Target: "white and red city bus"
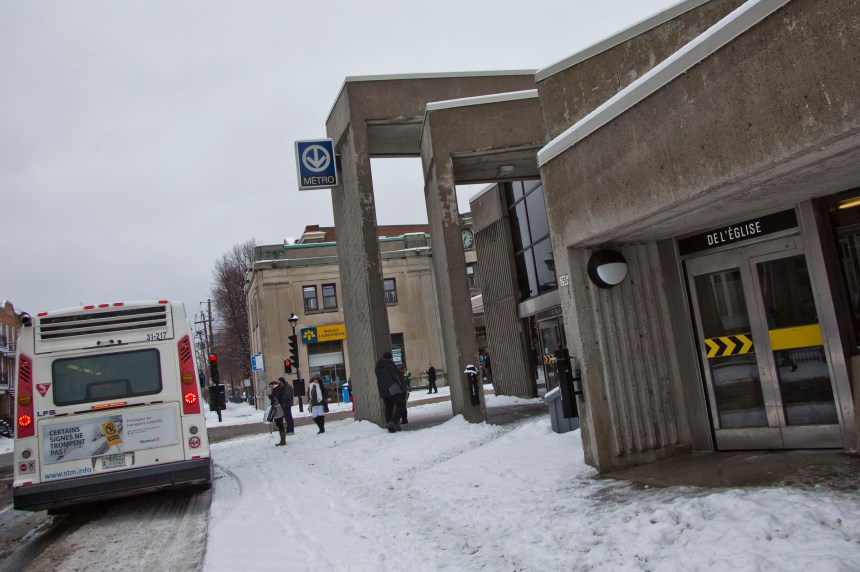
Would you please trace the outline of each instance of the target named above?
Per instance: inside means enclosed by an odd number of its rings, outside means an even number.
[[[182,302],[157,301],[101,304],[40,313],[34,317],[26,316],[20,332],[17,355],[13,500],[14,508],[21,510],[60,509],[82,503],[183,486],[209,487],[212,481],[212,467],[191,329]]]

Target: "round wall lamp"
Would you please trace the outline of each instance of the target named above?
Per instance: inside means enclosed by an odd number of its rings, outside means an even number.
[[[611,250],[601,250],[593,253],[588,262],[587,270],[590,279],[596,286],[606,289],[616,286],[622,282],[627,276],[627,264],[625,259],[621,253]]]

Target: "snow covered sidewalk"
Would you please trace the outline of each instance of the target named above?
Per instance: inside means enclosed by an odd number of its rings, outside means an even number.
[[[469,424],[460,417],[427,429],[391,434],[368,422],[337,421],[327,425],[325,434],[317,435],[315,426],[301,426],[285,447],[274,448],[275,437],[265,434],[212,445],[217,470],[204,570],[410,570],[859,570],[860,562],[860,496],[821,488],[759,488],[708,490],[689,488],[651,489],[602,478],[584,463],[579,431],[560,435],[551,431],[548,415],[509,425]],[[410,408],[410,420],[439,414],[448,402]],[[488,407],[527,402],[513,398],[486,396]]]

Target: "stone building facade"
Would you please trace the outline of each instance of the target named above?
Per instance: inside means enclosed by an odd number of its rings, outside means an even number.
[[[21,321],[12,303],[4,299],[0,304],[0,418],[11,421],[14,414],[14,388],[16,368],[15,357],[18,336],[21,326]]]
[[[294,244],[261,245],[256,247],[254,267],[247,273],[246,286],[252,354],[262,354],[265,370],[254,374],[255,394],[263,395],[267,380],[283,376],[292,381],[297,374],[285,375],[283,361],[289,357],[288,338],[293,332],[288,319],[293,312],[299,318],[295,330],[299,340],[299,375],[306,380],[315,373],[330,381],[332,390],[351,377],[356,396],[366,384],[357,383],[350,359],[350,330],[346,328],[344,317],[344,289],[338,261],[336,228],[314,226],[307,226],[301,238]],[[397,363],[405,363],[412,373],[412,386],[426,385],[426,370],[431,362],[437,368],[439,385],[446,385],[446,369],[441,344],[441,330],[431,258],[432,252],[426,225],[379,226],[379,244],[382,260],[384,294],[390,328],[389,346]],[[475,287],[472,292],[479,297],[480,291]],[[369,387],[376,388],[374,379]]]

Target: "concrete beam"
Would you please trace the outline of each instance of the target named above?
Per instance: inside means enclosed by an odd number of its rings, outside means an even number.
[[[422,161],[425,177],[425,193],[434,252],[434,265],[437,276],[445,276],[437,290],[444,323],[452,324],[450,330],[443,327],[443,338],[447,355],[456,355],[460,372],[469,363],[476,363],[477,353],[469,297],[464,254],[460,236],[461,224],[457,206],[456,184],[467,182],[489,182],[534,177],[537,173],[536,154],[544,139],[537,93],[533,91],[526,94],[500,94],[492,98],[475,98],[454,102],[435,103],[428,106],[421,143]],[[481,412],[468,404],[468,388],[463,387],[455,394],[452,387],[452,398],[455,410],[477,419]],[[526,356],[492,352],[496,370],[505,368],[499,361],[507,358],[522,361]],[[502,165],[506,168],[504,177],[499,176]]]
[[[334,216],[338,234],[337,246],[344,302],[344,315],[350,343],[351,378],[357,395],[376,396],[375,363],[383,352],[390,349],[390,334],[383,292],[381,263],[376,229],[377,223],[370,161],[371,157],[393,157],[416,156],[420,153],[420,131],[427,102],[530,89],[534,88],[533,70],[514,71],[346,78],[326,123],[327,135],[334,139],[341,163],[341,185],[331,190]],[[457,342],[466,338],[455,337],[456,342],[445,344],[445,370],[450,372],[449,380],[453,395],[464,396],[462,372],[465,364],[460,356],[474,354],[474,333],[472,329],[471,344],[459,349]],[[436,227],[431,236],[435,263],[452,252],[463,271],[458,274],[436,273],[437,282],[442,283],[453,276],[465,282],[465,264],[453,249],[454,224],[449,222],[447,235]],[[384,421],[381,400],[371,398],[356,400],[356,418],[369,420],[382,426]],[[452,218],[448,197],[437,195],[428,206],[428,215],[439,219],[443,206],[450,222],[458,218],[455,199]],[[463,412],[469,420],[478,421],[483,419],[457,397],[452,400],[456,414]],[[442,332],[452,332],[456,327],[449,307],[440,306]],[[459,297],[460,288],[442,284],[445,300],[453,294]],[[469,296],[466,287],[464,299],[468,306]],[[457,411],[458,404],[469,411]],[[471,321],[471,308],[465,313]],[[456,242],[460,240],[457,227]]]

